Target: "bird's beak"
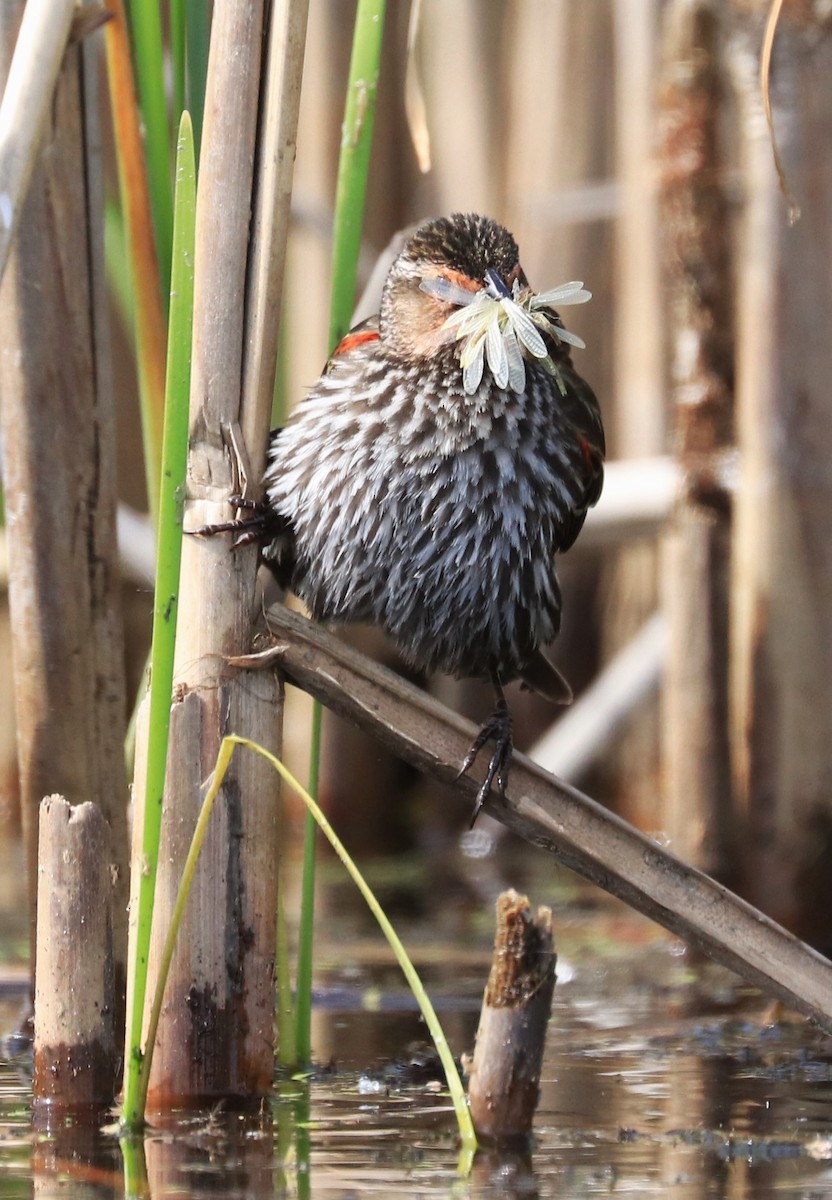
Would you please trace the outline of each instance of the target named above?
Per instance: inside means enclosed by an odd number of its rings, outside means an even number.
[[[487,268],[484,276],[487,293],[493,300],[510,299],[512,294],[511,291],[503,277],[495,269]]]

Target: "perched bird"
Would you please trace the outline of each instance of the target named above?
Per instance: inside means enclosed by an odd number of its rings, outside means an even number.
[[[253,511],[236,522],[199,531],[235,528],[243,541],[259,541],[263,560],[323,623],[369,622],[384,628],[412,666],[491,680],[498,700],[461,766],[462,775],[487,741],[495,743],[471,823],[495,782],[505,793],[512,750],[512,722],[502,685],[517,678],[558,704],[572,698],[568,685],[539,649],[557,636],[562,615],[555,556],[571,547],[602,487],[604,436],[597,399],[572,366],[569,346],[584,344],[564,328],[554,306],[590,299],[578,282],[539,295],[530,289],[511,233],[483,216],[456,214],[424,224],[407,240],[385,280],[379,315],[354,328],[337,347],[319,380],[271,442],[263,505],[237,502]]]

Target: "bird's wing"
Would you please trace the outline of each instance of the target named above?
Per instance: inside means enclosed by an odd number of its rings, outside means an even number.
[[[568,550],[573,544],[581,530],[588,509],[597,503],[602,490],[605,441],[598,402],[591,388],[572,368],[570,362],[559,367],[567,392],[560,399],[561,409],[572,428],[579,453],[575,465],[580,479],[581,494],[561,528],[561,552]]]
[[[341,340],[335,348],[325,367],[324,374],[329,374],[336,365],[345,361],[352,357],[356,351],[363,350],[370,344],[380,340],[378,315],[374,315],[354,326]]]

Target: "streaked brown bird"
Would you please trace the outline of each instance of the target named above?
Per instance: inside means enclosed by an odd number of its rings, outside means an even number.
[[[502,685],[518,678],[557,704],[570,701],[570,687],[539,650],[558,634],[562,612],[555,557],[571,547],[602,488],[604,436],[597,399],[572,365],[570,346],[584,344],[564,328],[555,306],[590,299],[579,282],[537,294],[529,288],[512,235],[491,218],[456,214],[424,224],[408,239],[386,278],[379,315],[354,328],[337,347],[319,380],[271,442],[263,503],[236,522],[203,530],[237,529],[241,541],[259,541],[263,560],[320,622],[374,622],[390,635],[408,662],[420,669],[491,680],[498,700],[459,769],[464,774],[487,741],[494,746],[473,814],[474,821],[494,782],[505,794],[512,751],[512,722]]]

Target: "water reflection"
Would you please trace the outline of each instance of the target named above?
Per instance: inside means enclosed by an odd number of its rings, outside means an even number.
[[[296,1197],[316,1200],[401,1197],[518,1200],[622,1195],[737,1200],[832,1197],[832,1043],[802,1022],[786,1020],[726,972],[690,959],[653,926],[585,892],[573,904],[574,884],[558,915],[561,980],[557,988],[533,1147],[528,1154],[479,1153],[469,1176],[460,1179],[455,1125],[449,1099],[435,1081],[414,1083],[405,1070],[383,1064],[425,1033],[386,951],[354,910],[346,918],[347,937],[334,916],[321,929],[315,1035],[316,1058],[329,1067],[314,1079],[281,1081],[267,1104],[252,1113],[178,1114],[134,1143],[121,1145],[114,1133],[64,1124],[44,1135],[31,1133],[28,1082],[13,1063],[0,1064],[0,1198],[32,1195],[69,1200],[114,1197]],[[492,935],[490,921],[479,908],[451,938],[428,919],[399,922],[457,1053],[471,1048]],[[335,883],[327,907],[336,915],[346,897]]]

